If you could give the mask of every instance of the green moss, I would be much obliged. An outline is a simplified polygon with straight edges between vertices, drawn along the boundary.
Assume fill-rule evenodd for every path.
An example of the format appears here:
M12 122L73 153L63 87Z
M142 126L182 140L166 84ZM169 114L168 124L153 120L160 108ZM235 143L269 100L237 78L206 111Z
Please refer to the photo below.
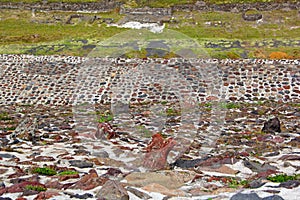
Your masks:
M289 180L296 180L300 178L300 174L298 174L293 176L289 176L285 174L279 174L281 175L271 176L267 177L267 179L273 182L278 182L282 183L280 182L285 182Z
M46 191L47 189L41 186L27 185L25 187L26 190L32 190L40 192L42 191Z
M61 172L57 175L63 176L64 175L71 175L78 174L78 172L76 171L68 170L66 171Z
M41 167L43 168L38 168L32 169L34 170L31 172L36 173L43 175L51 176L56 174L58 173L54 170L50 168L46 167Z

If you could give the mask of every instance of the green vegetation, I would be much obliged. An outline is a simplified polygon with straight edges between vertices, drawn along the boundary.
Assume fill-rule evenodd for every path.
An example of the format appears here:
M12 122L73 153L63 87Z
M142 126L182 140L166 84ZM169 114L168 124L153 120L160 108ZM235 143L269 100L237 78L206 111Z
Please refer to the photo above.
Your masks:
M239 103L238 103L228 102L230 103L226 103L221 106L225 108L228 109L237 109L241 107Z
M68 170L66 171L60 172L58 175L62 176L67 175L74 175L79 173L76 171Z
M167 110L166 108L166 115L169 116L176 116L180 115L180 111L176 110L172 108L168 108Z
M161 104L163 105L165 105L169 102L167 101L162 101Z
M280 10L263 11L263 22L259 23L255 22L244 21L241 16L241 13L223 12L177 12L173 13L173 18L170 23L166 23L166 28L184 34L198 42L211 57L222 59L225 58L237 59L245 57L254 58L269 58L272 52L282 52L290 58L300 58L300 51L297 45L300 33L298 15L297 10L286 11ZM47 11L47 12L36 11L34 15L28 10L8 10L2 9L0 13L0 54L22 54L51 55L55 54L64 55L87 56L98 43L129 29L107 26L106 22L102 19L113 19L114 23L120 21L124 16L120 15L117 10L107 13L80 13L83 17L79 19L75 19L69 24L66 23L72 14L79 14L75 12ZM126 5L135 4L138 6L151 5L154 7L167 6L185 3L195 3L195 0L169 0L165 1L151 0L143 0L135 1L123 1ZM224 1L218 0L207 0L208 3L227 3L268 1L268 0L228 0ZM143 48L139 51L130 51L126 53L126 57L146 57L147 53ZM42 2L37 0L15 0L12 2ZM274 48L274 39L284 44ZM167 54L165 58L175 57L174 51ZM84 1L74 0L64 2L89 2L97 0L88 0ZM282 2L282 0L269 0L271 2ZM97 16L99 20L93 21L93 16ZM48 0L49 3L54 1L61 2L61 0ZM237 43L241 46L232 46L232 43ZM2 2L9 2L6 0L2 0Z
M97 121L100 123L108 122L113 120L113 115L109 114L110 115L101 115L99 119Z
M296 104L291 104L292 107L296 107L300 108L300 103L294 103Z
M228 102L228 103L223 102L218 104L219 105L213 105L215 104L208 102L210 103L204 103L204 104L202 103L198 106L203 107L207 109L211 110L213 106L219 106L224 109L237 109L241 107L241 104L239 103Z
M75 3L86 2L100 2L105 0L47 0L48 3L57 2ZM14 2L19 3L17 2L30 3L41 3L44 1L42 0L0 0L0 2Z
M250 183L246 180L237 180L233 178L231 178L231 180L229 182L228 186L231 188L245 187Z
M30 185L26 185L25 188L27 190L32 190L40 192L42 191L46 191L47 189L41 186Z
M285 182L289 180L296 180L300 179L300 174L295 175L293 176L289 176L285 174L279 174L281 175L271 176L267 177L267 179L273 182Z
M5 128L4 129L4 130L9 131L13 131L17 128L15 127L7 127Z
M32 173L33 171L33 173L37 173L41 175L45 175L50 176L57 174L58 173L54 170L50 168L46 167L41 167L43 168L37 168L33 169Z
M6 121L11 120L13 119L7 114L9 113L3 112L5 113L0 113L0 120Z
M284 38L286 39L290 37L295 38L299 37L299 28L291 29L289 28L300 24L295 21L297 16L297 10L288 12L279 10L275 10L273 11L266 11L262 12L264 18L264 22L260 24L256 22L251 22L243 20L240 13L222 12L191 12L188 16L186 12L175 12L174 17L179 23L184 24L184 28L175 24L170 24L168 27L183 33L189 36L198 40L201 39L206 38L235 39L248 40L260 38L262 39L275 38ZM258 41L250 41L250 46L252 42L256 43ZM289 32L285 32L285 30Z

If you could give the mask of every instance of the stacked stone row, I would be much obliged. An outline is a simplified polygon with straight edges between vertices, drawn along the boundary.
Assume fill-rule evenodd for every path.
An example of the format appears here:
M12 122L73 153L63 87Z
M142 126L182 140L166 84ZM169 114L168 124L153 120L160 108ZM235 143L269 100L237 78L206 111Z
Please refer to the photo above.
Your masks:
M194 59L188 60L177 58L167 60L161 59L140 59L86 58L65 56L42 56L20 55L0 55L0 104L36 104L67 105L87 103L109 103L114 100L121 99L135 103L144 102L148 100L155 101L177 101L185 96L195 97L198 101L203 102L218 99L233 101L262 101L266 100L285 101L298 101L300 97L300 60L294 60L220 60L206 59L208 60Z

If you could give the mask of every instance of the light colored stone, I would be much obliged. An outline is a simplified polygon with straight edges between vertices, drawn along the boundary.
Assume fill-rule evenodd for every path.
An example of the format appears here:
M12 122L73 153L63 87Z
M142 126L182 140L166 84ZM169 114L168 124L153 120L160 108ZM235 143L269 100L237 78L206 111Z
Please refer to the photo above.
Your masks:
M112 200L129 200L129 196L126 190L125 189L119 182L111 180L108 180L98 192L96 196L98 198L102 198Z
M152 184L147 185L142 188L143 189L149 192L156 192L164 195L171 196L184 196L186 195L185 192L184 192L180 190L169 189L159 184L155 183L150 183Z
M196 174L195 172L187 171L181 171L179 172L166 170L166 171L155 172L141 173L140 172L129 174L129 175L125 177L125 179L129 185L131 185L139 187L143 187L150 184L155 183L159 184L167 188L168 189L177 189L184 185L186 183L190 181L194 178Z
M204 167L198 168L198 170L203 171L217 172L220 173L233 175L238 173L240 171L236 170L235 170L225 165L220 166L222 167L216 168L212 168Z

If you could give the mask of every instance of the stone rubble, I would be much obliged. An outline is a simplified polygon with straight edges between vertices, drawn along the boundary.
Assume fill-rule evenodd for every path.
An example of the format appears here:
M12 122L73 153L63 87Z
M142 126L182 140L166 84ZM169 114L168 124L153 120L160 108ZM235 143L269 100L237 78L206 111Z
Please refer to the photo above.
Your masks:
M98 68L92 65L88 58L48 56L1 55L0 89L0 198L5 199L210 199L297 199L300 193L299 171L300 167L300 147L299 82L299 60L270 61L266 60L195 60L189 65L177 59L165 60L146 60L104 59L100 62L104 68L110 70L96 72ZM150 83L158 79L146 77L143 84L132 91L132 97L129 108L120 105L117 114L124 110L131 113L130 120L125 115L115 115L110 119L112 101L127 98L125 93L110 94L113 85L119 84L117 88L133 87L119 81L123 78L131 83L123 74L136 70L138 76L143 75L136 64L138 62L150 68L149 74L159 77L159 72L152 70L151 66L161 66L162 72L170 73L175 70L174 78L187 78L181 85L174 85L171 91L177 88L184 93L188 84L193 89L190 96L197 97L197 114L187 112L187 116L197 119L188 123L182 120L184 110L180 101L175 93L164 91L164 85ZM98 123L109 123L115 133L114 137L106 138L106 132L100 137L94 137L97 131L97 123L88 123L95 117L99 117ZM261 132L265 122L276 117L280 121L280 130ZM154 162L166 157L165 164L157 169L152 165L144 166L143 163L149 163L146 155L157 151L161 152L151 158ZM171 150L165 155L160 154L171 140L187 143L179 147L170 145ZM197 66L205 67L208 62L218 66L218 71L203 70L199 72ZM211 96L223 98L221 109L217 111ZM270 178L276 175L291 176L280 183L272 182ZM34 169L46 167L55 171L53 175L49 171L37 173ZM190 134L189 140L181 140L180 134ZM155 141L153 136L159 132L162 138ZM166 121L162 124L155 120L156 116ZM184 131L192 130L195 123L196 133ZM97 75L91 76L80 72L87 72ZM165 111L165 115L158 115L160 110ZM221 114L220 118L214 119L216 113ZM224 119L223 123L218 124L217 119ZM179 150L185 146L189 146L183 152ZM79 88L86 84L91 88ZM213 77L220 78L220 81L210 79ZM205 75L211 80L201 78ZM96 97L100 101L92 101Z

